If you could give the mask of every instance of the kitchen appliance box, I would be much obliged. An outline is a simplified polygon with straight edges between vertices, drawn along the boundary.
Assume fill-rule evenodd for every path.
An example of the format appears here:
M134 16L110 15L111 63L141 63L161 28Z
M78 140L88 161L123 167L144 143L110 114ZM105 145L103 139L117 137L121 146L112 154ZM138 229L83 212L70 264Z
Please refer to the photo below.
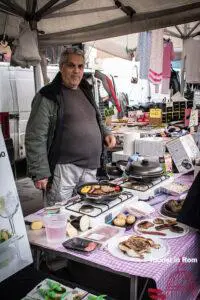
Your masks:
M184 174L194 170L194 167L192 162L195 158L199 158L200 156L200 152L191 134L187 134L187 135L174 139L170 141L166 144L168 150L171 155L172 158L178 171L179 172Z

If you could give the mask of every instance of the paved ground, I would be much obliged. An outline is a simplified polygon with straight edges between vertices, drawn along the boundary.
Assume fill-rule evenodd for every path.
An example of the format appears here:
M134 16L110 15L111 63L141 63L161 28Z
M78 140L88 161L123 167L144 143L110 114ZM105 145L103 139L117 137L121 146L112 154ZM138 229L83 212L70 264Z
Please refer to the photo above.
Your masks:
M32 180L29 178L27 177L22 179L16 180L16 184L23 212L24 216L25 216L38 210L42 208L43 206L42 192L36 189L33 184Z

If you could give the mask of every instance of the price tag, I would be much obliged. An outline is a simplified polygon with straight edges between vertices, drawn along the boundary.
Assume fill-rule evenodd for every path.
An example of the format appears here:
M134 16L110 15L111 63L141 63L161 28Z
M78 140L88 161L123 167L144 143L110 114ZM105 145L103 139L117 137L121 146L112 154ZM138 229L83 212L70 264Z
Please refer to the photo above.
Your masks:
M150 109L150 118L156 118L161 119L162 117L162 110L160 109Z

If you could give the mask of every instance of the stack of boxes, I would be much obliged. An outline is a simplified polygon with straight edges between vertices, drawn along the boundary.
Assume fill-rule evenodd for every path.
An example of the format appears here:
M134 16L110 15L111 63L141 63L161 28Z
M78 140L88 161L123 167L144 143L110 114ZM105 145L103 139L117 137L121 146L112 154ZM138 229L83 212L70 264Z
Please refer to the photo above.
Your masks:
M184 101L175 101L167 103L163 103L162 106L162 122L164 123L168 123L172 121L175 121L184 120L185 114L185 109L192 108L193 106L193 101L191 100L186 100Z

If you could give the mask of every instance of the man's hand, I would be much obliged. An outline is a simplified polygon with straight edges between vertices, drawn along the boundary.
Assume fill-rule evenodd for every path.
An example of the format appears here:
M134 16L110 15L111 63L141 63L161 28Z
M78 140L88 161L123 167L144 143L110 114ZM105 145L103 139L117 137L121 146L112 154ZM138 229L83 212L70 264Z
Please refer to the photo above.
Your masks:
M110 149L114 148L116 144L116 139L114 135L107 135L104 140L105 145Z
M34 182L35 187L38 189L43 190L43 189L46 190L46 187L48 182L48 178L45 178Z

